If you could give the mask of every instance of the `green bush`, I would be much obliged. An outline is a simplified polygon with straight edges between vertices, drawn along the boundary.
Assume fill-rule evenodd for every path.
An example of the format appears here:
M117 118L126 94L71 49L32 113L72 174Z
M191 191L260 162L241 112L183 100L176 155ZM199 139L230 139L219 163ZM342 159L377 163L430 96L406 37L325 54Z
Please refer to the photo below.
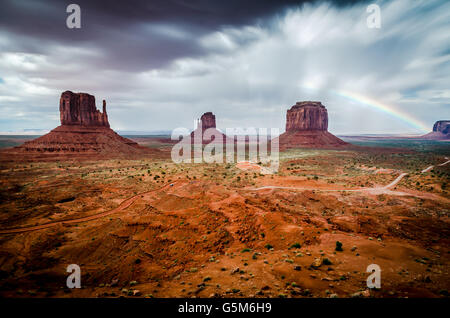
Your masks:
M297 249L301 248L301 244L297 242L293 244L289 247L292 248L297 248Z

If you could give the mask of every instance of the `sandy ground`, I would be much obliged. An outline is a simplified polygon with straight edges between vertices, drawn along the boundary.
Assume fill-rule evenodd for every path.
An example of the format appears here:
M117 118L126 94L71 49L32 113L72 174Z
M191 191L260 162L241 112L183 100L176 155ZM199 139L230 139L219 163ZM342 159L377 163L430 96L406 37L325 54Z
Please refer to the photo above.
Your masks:
M446 189L449 172L443 156L426 154L424 158L406 154L378 155L350 152L309 151L298 155L288 153L276 175L262 175L256 164L176 165L166 160L117 160L84 162L28 163L3 164L0 168L2 197L0 205L0 294L4 297L306 297L447 297L449 288L449 195ZM67 275L66 268L70 263L81 266L83 288L72 290L65 287ZM382 287L378 290L368 290L366 266L377 263L382 269ZM336 249L337 242L342 243L342 251ZM434 165L423 173L423 166Z

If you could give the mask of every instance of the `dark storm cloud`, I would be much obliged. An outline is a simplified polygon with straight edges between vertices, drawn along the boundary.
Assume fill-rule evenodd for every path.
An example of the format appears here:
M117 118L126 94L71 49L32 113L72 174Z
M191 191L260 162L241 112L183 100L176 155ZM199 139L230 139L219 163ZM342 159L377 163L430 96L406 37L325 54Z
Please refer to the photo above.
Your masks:
M350 93L369 98L411 116L431 128L435 120L449 117L450 51L449 47L450 3L444 0L409 1L405 0L377 1L382 10L382 29L368 29L367 24L367 3L313 1L305 4L300 1L177 1L173 0L159 1L40 1L0 0L0 132L25 128L50 129L59 124L58 103L61 92L67 90L91 93L99 100L106 99L112 128L122 130L166 130L181 126L192 128L193 120L206 111L214 111L219 127L285 127L285 110L299 100L321 100L329 109L331 131L337 133L363 132L368 133L405 132L418 133L417 128L365 104L342 96ZM66 6L74 2L81 6L82 29L66 28Z
M34 1L14 0L7 0L2 2L0 13L0 30L9 37L13 37L18 41L11 41L16 50L31 53L45 54L55 44L90 48L103 53L97 58L93 57L90 62L98 67L134 71L164 67L177 58L189 56L198 57L212 52L201 46L197 41L200 37L224 27L236 27L249 24L263 23L263 19L292 5L298 5L306 1L283 0L262 1L258 0L233 0L221 1L199 0L153 0L123 1L95 1L81 0L73 1L81 6L82 20L82 29L73 30L66 28L66 6L72 2L56 0L38 0ZM337 5L344 5L357 1L338 1ZM241 44L245 46L245 39L241 39Z

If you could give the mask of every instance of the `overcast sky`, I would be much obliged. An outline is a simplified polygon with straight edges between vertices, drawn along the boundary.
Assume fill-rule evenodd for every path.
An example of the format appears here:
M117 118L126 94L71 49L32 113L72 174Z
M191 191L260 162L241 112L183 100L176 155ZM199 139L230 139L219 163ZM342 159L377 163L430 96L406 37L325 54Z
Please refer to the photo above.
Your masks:
M273 1L149 0L116 2L37 0L32 1L0 0L0 132L28 129L51 129L59 125L59 96L65 90L94 94L100 109L102 99L106 99L110 123L113 129L139 131L170 130L177 127L193 128L193 121L207 111L215 112L218 127L278 127L284 131L286 110L298 101L319 100L329 109L329 131L337 134L358 133L423 133L417 123L430 129L436 120L450 119L450 2L445 0L409 1L349 1L329 2ZM81 6L81 29L67 29L66 24L66 8L73 1ZM377 3L381 9L381 28L368 28L366 7L371 3ZM357 96L406 115L410 119L405 120L348 95Z

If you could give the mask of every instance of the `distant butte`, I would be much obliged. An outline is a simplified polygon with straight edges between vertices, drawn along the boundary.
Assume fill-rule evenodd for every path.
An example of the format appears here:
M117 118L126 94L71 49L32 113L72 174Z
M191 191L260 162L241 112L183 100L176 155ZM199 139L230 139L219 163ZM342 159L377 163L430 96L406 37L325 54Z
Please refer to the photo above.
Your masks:
M197 122L198 126L191 134L191 143L207 144L212 143L216 143L220 141L223 145L227 142L233 142L233 140L228 140L225 134L216 129L216 119L215 115L211 112L205 112ZM207 135L204 134L207 130Z
M135 142L119 135L110 128L106 108L106 101L103 99L103 113L96 108L94 96L86 93L74 93L70 91L66 91L61 94L60 103L60 119L61 125L57 127L45 135L33 140L26 142L20 146L6 150L2 153L19 156L25 156L29 159L63 159L101 157L103 158L130 157L159 152L139 145Z
M348 145L347 143L328 132L328 115L327 110L321 102L313 101L305 101L301 102L298 102L287 111L286 120L286 132L280 135L279 138L280 149L283 150L291 148L336 148Z
M435 123L433 127L433 131L421 137L422 139L435 140L450 140L450 120L440 120Z

